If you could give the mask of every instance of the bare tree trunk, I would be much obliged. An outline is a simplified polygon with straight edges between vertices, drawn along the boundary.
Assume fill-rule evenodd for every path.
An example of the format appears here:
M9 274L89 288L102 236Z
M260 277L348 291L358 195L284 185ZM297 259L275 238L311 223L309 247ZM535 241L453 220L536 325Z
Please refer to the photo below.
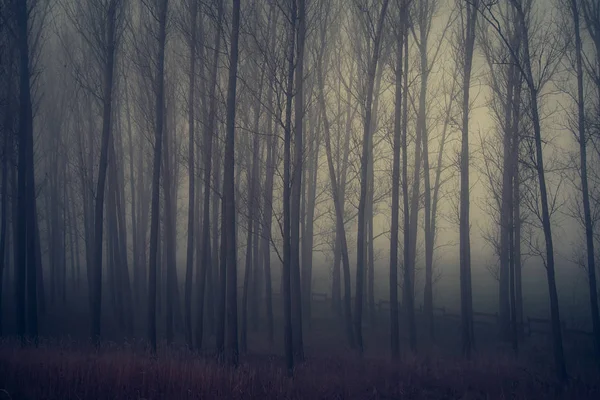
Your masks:
M248 208L245 271L242 302L241 331L241 338L240 349L243 354L247 351L247 330L248 299L252 277L253 261L253 252L256 247L254 243L257 239L254 230L258 229L258 224L255 225L255 215L257 194L256 187L259 179L258 172L260 145L258 130L260 125L260 120L261 102L264 73L261 73L261 79L257 80L258 86L258 92L257 99L254 110L254 129L252 149L252 158L247 160L247 206ZM259 72L257 69L253 77L256 79Z
M157 300L156 296L157 288L157 258L159 229L160 195L160 174L162 155L164 120L165 105L164 82L164 66L166 34L166 22L167 16L168 0L163 0L159 3L158 16L159 32L157 37L158 43L158 53L156 78L156 111L155 140L153 160L153 169L151 211L150 242L148 307L148 326L150 343L152 352L156 353L157 342L156 333L156 308Z
M512 161L511 165L513 169L512 176L513 174L513 224L514 238L512 255L514 260L515 288L515 313L517 328L520 335L524 334L523 315L523 305L522 282L521 272L522 268L521 259L521 219L520 204L521 200L520 191L519 153L521 136L519 123L521 116L521 96L522 80L519 76L519 82L515 89L515 95L513 103L512 138L513 140Z
M17 312L22 312L23 317L17 317L19 335L24 340L25 334L37 344L38 327L37 314L37 293L35 240L35 189L33 147L33 117L30 87L29 49L29 19L26 2L17 2L15 12L17 20L17 33L20 58L19 63L19 118L18 185L18 220L22 222L19 226L17 239L19 256L17 264L19 268L19 285L18 294L22 289L23 295L17 298L19 306ZM26 291L27 301L24 300ZM25 325L25 314L27 321Z
M446 114L442 131L442 136L440 140L433 190L433 194L431 202L431 214L429 231L425 233L430 237L426 242L426 276L429 269L429 273L426 282L424 297L424 307L425 315L429 329L430 340L434 340L434 335L433 296L433 258L437 227L436 223L440 189L442 184L441 180L441 176L443 169L443 157L445 145L448 137L448 130L450 122L455 93L455 84L453 84L450 95L450 99L446 109Z
M204 185L202 243L201 255L203 259L199 279L197 306L196 344L200 350L202 346L202 338L204 327L204 297L206 277L211 266L210 235L210 197L211 191L210 182L211 178L213 138L215 126L217 101L215 97L218 71L218 63L221 35L221 23L223 11L222 1L218 1L217 31L215 34L215 49L213 55L213 61L211 67L211 73L208 99L209 103L208 114L208 121L204 133ZM214 219L213 224L217 225L217 220ZM216 174L220 173L217 169ZM214 240L218 240L215 236Z
M407 28L405 28L404 38L403 45L404 43L403 70L404 90L402 98L402 171L401 169L402 178L403 216L403 286L403 307L406 307L406 298L409 293L410 281L410 270L408 267L410 263L410 215L409 202L408 179L408 99L409 79L408 70L409 66L408 62L409 58L409 38L407 34ZM404 22L408 25L408 20Z
M469 131L470 88L472 63L476 32L477 0L475 4L465 3L466 18L464 35L463 72L462 132L460 164L460 262L461 310L462 351L466 357L470 359L474 341L473 314L471 272L470 236L470 206L469 196L470 192L469 183L469 147L468 143Z
M309 141L308 160L307 175L306 180L307 184L306 207L306 219L302 242L303 247L302 252L302 287L304 304L303 309L306 321L307 320L310 325L312 296L313 248L314 242L314 223L316 200L316 188L318 173L318 167L320 140L319 134L320 124L320 114L316 121L311 118L311 125Z
M296 21L297 17L296 1L291 1L291 8L289 33L289 42L288 71L286 93L286 109L284 135L284 166L283 189L283 216L284 220L283 243L283 260L282 283L284 318L284 346L286 358L286 364L289 376L293 374L294 360L292 327L292 303L291 284L290 280L291 276L291 240L290 236L291 232L290 197L290 172L291 156L290 152L291 142L291 127L292 105L295 58Z
M92 300L91 337L96 346L100 345L101 325L102 269L102 257L104 206L104 197L108 160L108 149L111 130L112 98L115 51L115 40L117 0L112 0L109 4L107 15L106 61L104 66L102 134L100 160L96 192L96 198L94 214L94 222L93 247L94 251L93 264L92 290L91 294Z
M295 98L294 103L295 109L294 114L295 118L294 153L293 174L291 182L290 230L290 249L291 253L290 264L292 307L293 346L294 358L300 362L304 361L302 317L300 262L300 202L302 183L303 155L303 123L305 102L303 93L304 79L304 53L306 30L306 23L305 0L297 0L297 50Z
M221 361L224 357L225 345L226 309L227 279L227 230L225 192L224 181L223 183L221 207L221 234L220 247L219 251L220 259L219 270L220 268L219 279L220 277L219 284L220 288L219 293L219 311L217 315L216 344L218 356Z
M511 139L512 103L514 100L514 86L515 66L508 66L507 92L505 103L505 120L503 136L503 160L502 183L502 193L500 215L500 248L499 295L499 309L498 316L501 340L508 340L510 337L511 304L509 296L511 276L510 271L511 266L509 233L512 228L512 224L510 222L512 213L511 202L513 197L512 188L512 172L511 163L512 159L511 154L512 150Z
M374 136L377 130L378 124L378 116L381 82L384 68L378 68L376 74L372 108L371 131L369 143L369 160L367 170L367 196L365 210L367 218L366 223L367 238L366 245L366 254L367 274L365 306L367 307L371 325L375 325L375 302L374 297L375 275L375 258L374 235L373 223L374 215L374 181L375 177L373 153L374 149Z
M389 291L390 289L390 335L391 355L393 360L399 359L400 355L399 330L398 287L398 242L399 220L399 195L400 173L400 157L402 122L402 98L403 90L402 85L403 79L403 51L405 31L405 16L402 15L400 25L396 34L396 44L395 95L394 120L393 155L392 178L392 194L390 254ZM403 1L400 12L404 14L406 11Z
M325 33L325 29L322 29L321 36L321 47L319 55L317 59L318 99L322 114L324 128L326 152L332 195L334 203L336 220L336 235L340 243L340 252L344 268L345 288L344 307L346 331L347 336L350 346L354 348L354 337L352 325L351 286L350 279L350 264L343 217L343 207L341 203L340 194L334 167L332 154L330 134L330 123L327 115L324 91L324 81L323 74L324 68L322 60L326 42Z
M277 149L277 142L274 137L273 120L272 116L269 116L267 122L267 152L265 174L266 174L263 207L263 216L264 220L263 224L262 247L264 262L266 308L268 339L272 346L274 339L274 323L272 294L271 258L270 260L271 251L273 204L273 191L274 177L276 169ZM271 39L270 48L274 50L276 34L271 34L276 31L278 13L276 12L275 3L270 4L269 17L269 30ZM271 108L273 103L273 89L270 83L267 89L266 103L268 108Z
M7 218L8 200L8 182L9 160L9 135L5 132L4 135L2 173L2 181L0 205L0 338L3 334L3 314L2 310L3 288L3 274L5 265L6 255ZM7 119L9 114L7 112Z
M587 153L586 142L585 121L582 50L582 41L580 31L580 17L577 0L570 0L573 17L575 40L575 51L577 72L578 93L577 97L578 115L578 125L580 157L580 170L582 193L587 253L587 265L591 315L593 330L594 346L595 344L597 366L600 368L600 319L598 307L598 295L596 277L596 271L594 245L593 228L589 195L587 167Z
M195 183L196 179L195 162L195 147L196 145L194 137L195 86L196 64L196 37L197 25L198 3L195 1L190 1L190 11L191 16L189 45L190 53L190 58L188 104L188 133L189 137L188 148L188 213L186 261L186 268L184 310L185 338L189 348L193 348L192 335L191 308L194 252L194 220L195 198Z
M237 293L236 225L236 220L234 180L234 164L235 156L234 152L235 130L236 92L238 61L238 52L240 21L240 0L233 0L233 6L231 44L227 100L227 127L225 144L224 169L224 182L225 214L224 226L227 236L226 243L227 252L226 256L227 262L227 347L226 358L229 364L237 366L238 364Z
M376 74L380 53L384 22L389 2L388 0L384 0L378 19L375 36L373 53L369 62L367 81L365 116L363 138L363 146L361 158L361 165L360 194L358 210L357 258L355 309L356 307L355 332L359 354L363 355L362 320L363 294L364 280L364 249L365 213L367 189L367 172L369 160L369 140L371 128L372 110L373 96Z

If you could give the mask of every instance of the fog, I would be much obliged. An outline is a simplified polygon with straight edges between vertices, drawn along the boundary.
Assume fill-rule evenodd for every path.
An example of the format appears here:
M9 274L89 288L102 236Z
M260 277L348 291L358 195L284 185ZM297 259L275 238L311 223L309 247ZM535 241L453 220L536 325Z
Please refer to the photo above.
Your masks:
M451 0L209 0L0 0L0 132L2 157L0 243L0 336L34 340L71 337L98 345L107 340L141 339L154 354L160 346L186 345L190 350L214 352L233 366L246 354L284 354L289 370L333 339L354 353L399 359L400 349L417 354L439 348L471 358L473 353L499 348L505 354L533 353L532 318L541 326L545 354L561 381L583 353L586 367L600 360L600 324L597 294L600 200L600 8L595 0L508 0L495 2ZM494 321L480 328L481 313Z

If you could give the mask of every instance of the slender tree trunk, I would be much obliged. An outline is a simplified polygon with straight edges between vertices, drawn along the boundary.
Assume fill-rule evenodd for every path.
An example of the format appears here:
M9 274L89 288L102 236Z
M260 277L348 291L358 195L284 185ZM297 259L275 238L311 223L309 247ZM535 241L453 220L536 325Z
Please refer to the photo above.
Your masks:
M363 291L364 285L364 252L365 248L364 243L366 195L367 195L367 172L369 160L369 144L371 127L373 94L377 68L380 52L384 21L389 2L388 0L384 0L381 9L377 24L373 53L369 63L367 82L365 116L363 136L363 146L361 158L360 193L358 212L357 256L355 309L356 307L355 332L359 353L362 357L363 351L362 324Z
M18 195L19 201L18 206L19 224L17 240L19 255L17 265L19 265L19 285L23 294L17 300L23 314L23 318L18 317L18 333L24 339L26 334L37 345L38 328L37 313L37 283L36 274L37 270L35 247L35 190L33 144L33 117L30 84L28 24L29 12L25 2L16 2L16 9L18 46L20 55L19 66L20 79L19 100L19 139L18 166L19 170ZM27 322L25 326L25 311ZM27 301L24 300L26 291Z
M131 196L131 219L132 241L132 254L133 284L133 301L135 306L141 306L141 295L140 286L142 282L142 277L140 271L138 227L136 208L136 204L137 198L136 193L134 160L135 154L133 144L132 133L131 114L129 98L129 87L126 80L124 80L125 101L125 105L127 121L128 146L129 154L129 180ZM143 171L139 171L138 177L143 174Z
M199 349L202 345L202 337L204 329L204 297L206 277L211 266L210 235L210 197L211 191L210 182L211 178L213 138L215 127L217 101L215 97L217 80L219 51L220 47L221 33L221 23L223 11L222 1L218 1L218 20L217 24L218 28L215 34L215 47L211 69L210 83L208 99L209 103L208 114L208 121L204 133L204 183L202 245L201 256L203 260L202 270L200 271L197 304L197 318L196 343ZM213 224L217 225L217 220L214 219ZM220 173L217 169L216 174Z
M396 34L397 49L396 49L395 90L394 125L393 150L392 179L392 194L390 256L389 286L390 294L390 336L391 356L394 361L400 358L399 327L398 292L398 241L399 219L399 195L400 173L400 155L402 123L402 97L403 91L402 87L403 69L403 44L405 33L405 18L402 14L401 26ZM401 11L403 14L406 11L403 3Z
M590 306L597 365L600 369L600 319L598 307L598 292L597 290L593 227L589 195L587 167L587 141L585 129L585 113L583 75L582 48L582 41L580 31L580 22L578 4L577 0L570 0L573 17L575 38L575 49L577 73L578 93L577 99L578 113L578 126L580 157L580 169L583 209L586 239L588 280L589 288Z
M6 255L7 220L8 214L7 215L8 204L8 187L9 153L8 149L9 145L9 135L5 133L4 136L3 157L2 172L2 182L0 204L0 338L3 334L3 314L2 310L3 288L3 274L5 265Z
M513 197L512 188L512 172L511 163L512 159L511 154L512 150L511 139L512 103L514 100L514 81L513 77L515 76L514 66L508 66L507 91L505 105L505 120L503 136L503 161L502 184L502 191L500 215L500 249L499 296L499 309L498 316L500 332L500 336L502 340L509 340L510 336L511 305L509 295L510 281L511 277L510 270L511 266L509 232L512 228L510 223L512 212L510 205Z
M433 256L436 237L437 226L436 224L439 199L439 194L441 187L441 176L443 169L443 158L444 150L448 135L448 130L450 122L455 93L455 88L453 84L450 96L450 100L446 112L439 148L436 169L431 208L431 217L429 246L425 249L430 255L425 258L433 263ZM424 302L424 308L429 327L430 337L433 341L434 337L433 295L433 280L429 282L429 287L426 291ZM431 274L431 278L433 279L433 266L432 263L429 267Z
M253 264L253 252L256 248L254 241L258 238L253 230L258 229L258 224L254 225L257 194L256 187L259 179L258 172L259 155L260 151L260 144L258 132L260 124L260 117L262 90L264 73L261 73L261 79L257 80L258 86L258 94L256 104L254 110L254 131L252 149L252 158L247 160L247 205L248 209L247 224L246 257L242 303L241 330L241 341L240 345L242 354L247 351L247 329L248 300L251 281L253 278L252 274ZM255 70L255 80L259 71Z
M538 104L538 89L534 86L529 45L529 36L523 8L515 6L518 16L523 46L523 57L525 78L530 92L531 110L533 124L536 161L536 170L539 183L543 229L546 247L546 268L549 292L553 343L555 363L559 380L564 381L568 379L563 347L559 308L558 295L556 287L554 252L549 206L547 194L541 135L541 125Z
M270 115L267 120L267 153L265 173L266 174L263 207L263 233L262 248L264 260L265 290L266 303L267 331L269 343L272 345L274 340L274 322L272 296L271 253L272 227L273 205L273 190L274 178L276 167L275 165L277 157L277 142L274 136L273 119ZM276 31L278 13L276 12L275 3L270 4L269 17L269 30L271 39L270 46L271 50L275 48L275 34L272 33ZM267 88L266 103L268 108L271 108L273 101L273 91L271 83Z
M197 25L198 3L192 0L190 9L191 17L189 45L190 53L190 58L188 104L188 133L189 137L188 148L188 213L186 263L185 294L184 305L184 316L185 334L186 342L191 349L193 347L192 336L191 307L194 253L194 220L195 198L195 150L196 145L194 137L195 86L196 68L196 37Z
M291 24L289 28L289 43L288 70L286 94L286 110L284 134L284 166L283 189L283 216L284 220L283 243L283 257L282 286L284 317L284 346L286 358L286 364L289 376L293 374L294 362L293 340L292 329L292 301L291 284L290 280L291 276L291 242L290 187L290 172L291 156L290 152L291 142L291 127L292 105L295 58L296 19L297 19L296 1L292 1L290 18Z
M294 103L295 109L294 113L295 122L293 175L291 181L290 230L290 271L292 304L293 350L295 359L300 362L304 361L301 288L300 265L300 202L302 183L303 155L304 150L303 143L303 123L305 102L303 93L304 83L304 44L306 33L306 23L305 0L297 0L297 50L295 98Z
M335 209L337 238L340 240L340 251L344 269L345 285L345 292L344 305L346 332L350 346L354 348L354 335L352 323L351 287L350 278L350 264L348 252L340 193L335 172L332 154L330 134L330 125L327 113L324 92L323 63L322 61L325 44L325 32L321 32L321 53L317 61L318 99L322 114L324 128L326 152L328 166L333 200Z
M220 271L219 276L220 278L219 283L220 287L219 294L219 311L217 317L216 343L217 351L220 359L223 360L225 355L225 337L226 317L227 285L227 228L225 194L224 181L223 186L221 206L221 226L220 255L220 262L219 267Z
M115 40L117 1L113 0L109 3L107 15L106 61L104 67L102 133L100 159L96 191L96 199L94 213L94 220L93 249L94 253L93 262L92 290L91 294L92 300L91 337L96 346L100 345L101 325L102 281L102 261L104 206L104 197L108 160L108 149L111 130L112 98L115 53L116 49Z
M240 0L233 0L231 44L227 99L227 128L226 132L224 164L224 174L225 222L227 252L226 256L227 262L227 340L228 347L226 357L229 364L238 366L237 291L236 224L235 215L234 164L235 156L234 151L235 133L236 91L238 60L238 52L240 21Z
M513 149L512 154L513 158L512 162L513 174L513 218L514 240L513 249L515 281L515 285L516 319L518 327L518 331L521 336L524 332L522 280L521 243L521 219L520 204L521 200L520 191L520 176L519 159L520 139L521 141L519 123L521 115L520 116L521 90L522 80L519 78L519 83L516 88L515 100L513 104Z
M464 35L463 71L462 122L461 154L460 159L460 269L462 349L465 356L470 359L474 341L473 314L471 272L470 236L470 219L469 214L470 210L469 163L469 129L470 93L471 73L476 31L477 4L466 3L466 23Z
M160 181L160 173L162 156L165 102L164 83L164 76L166 33L166 27L168 0L162 0L159 4L158 15L159 31L157 39L158 41L158 52L156 78L156 105L155 140L153 160L153 168L151 210L150 243L148 306L148 326L151 351L156 354L157 343L156 330L157 278L157 255L159 243Z

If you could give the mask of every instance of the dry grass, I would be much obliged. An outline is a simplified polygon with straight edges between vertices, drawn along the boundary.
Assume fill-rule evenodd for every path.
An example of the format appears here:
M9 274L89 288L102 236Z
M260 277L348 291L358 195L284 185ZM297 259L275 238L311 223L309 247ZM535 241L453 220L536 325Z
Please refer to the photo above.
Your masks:
M559 399L600 399L600 388L597 381L572 379L570 385L559 390L550 378L542 374L536 374L511 360L481 359L469 362L437 358L433 360L418 358L405 359L396 366L384 361L368 360L361 361L348 358L311 358L297 368L293 378L287 378L281 359L264 356L245 356L238 369L231 369L220 365L210 358L199 358L186 351L162 349L155 358L130 346L107 346L99 351L61 344L45 344L37 349L19 347L9 343L0 345L0 399L216 399Z

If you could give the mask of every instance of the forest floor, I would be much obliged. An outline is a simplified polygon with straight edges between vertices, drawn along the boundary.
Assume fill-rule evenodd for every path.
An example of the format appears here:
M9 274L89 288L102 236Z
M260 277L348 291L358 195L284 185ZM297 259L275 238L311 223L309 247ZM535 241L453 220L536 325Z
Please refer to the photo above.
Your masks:
M310 357L295 369L293 378L288 377L281 356L251 355L242 356L237 370L221 365L209 356L201 357L181 348L160 348L157 356L151 356L136 346L108 345L98 350L64 344L42 343L38 349L29 347L21 348L13 342L0 343L0 400L35 399L77 400L86 399L354 399L600 399L600 381L591 376L585 378L572 376L567 386L558 386L550 374L524 365L510 358L478 356L471 361L443 357L405 356L396 364L380 359L357 359L352 356Z

